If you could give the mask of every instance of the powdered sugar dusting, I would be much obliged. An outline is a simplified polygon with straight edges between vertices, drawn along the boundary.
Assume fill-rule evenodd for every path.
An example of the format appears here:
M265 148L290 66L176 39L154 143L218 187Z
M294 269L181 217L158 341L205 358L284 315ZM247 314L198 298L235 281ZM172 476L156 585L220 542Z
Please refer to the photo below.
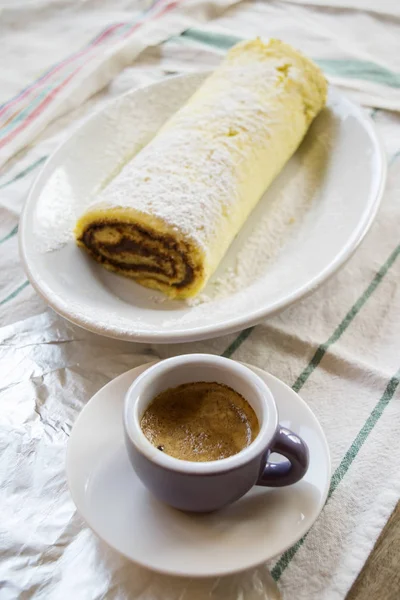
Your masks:
M269 138L271 125L277 117L276 99L280 92L273 85L277 75L274 65L268 63L250 67L229 69L226 77L229 81L230 89L217 90L201 101L201 111L185 107L174 116L170 124L129 163L90 206L124 207L131 206L142 212L154 215L191 238L204 252L208 252L211 242L221 231L221 223L225 220L227 212L233 211L238 202L237 175L238 165L248 157L248 148ZM239 146L235 137L239 132L243 139ZM258 99L262 94L263 102Z
M223 63L217 73L208 79L190 103L179 110L151 142L129 162L89 206L89 209L131 208L141 213L156 217L191 241L203 254L207 272L212 273L255 204L261 192L281 168L297 145L305 131L306 123L303 113L303 98L294 82L302 78L301 87L305 87L309 74L293 68L293 86L289 88L282 82L291 77L290 58L281 56L263 61L252 60ZM286 102L290 95L290 106Z
M69 242L73 240L73 230L76 222L75 197L65 170L61 168L54 171L49 178L41 194L37 209L35 223L35 244L38 251L46 252L59 249Z
M286 183L283 188L277 180L275 188L271 188L264 199L260 203L259 218L252 219L253 225L251 232L245 231L237 243L237 251L232 247L233 260L209 282L204 292L192 299L187 300L188 306L196 306L228 297L247 289L266 274L271 263L291 237L296 234L298 244L298 230L316 198L321 192L327 160L332 147L333 139L332 131L327 122L324 121L324 132L306 140L300 148L284 175Z
M230 258L228 266L223 266L209 282L204 291L194 298L184 301L188 306L194 307L224 299L249 289L251 285L260 280L266 275L274 259L293 236L297 238L295 243L299 243L299 232L308 213L321 192L328 158L334 142L333 125L326 114L322 127L316 127L315 135L305 140L283 175L286 183L282 186L279 179L261 201L255 212L259 213L256 218L252 218L252 226L250 231L245 229L233 243L229 252ZM166 296L154 295L151 300L158 304L168 301Z

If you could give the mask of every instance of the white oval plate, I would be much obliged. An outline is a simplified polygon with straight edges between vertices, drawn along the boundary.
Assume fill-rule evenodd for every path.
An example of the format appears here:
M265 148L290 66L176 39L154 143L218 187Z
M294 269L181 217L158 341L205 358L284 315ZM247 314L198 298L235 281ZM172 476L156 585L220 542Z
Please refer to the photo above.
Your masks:
M252 325L298 300L321 284L347 260L366 234L377 211L386 176L386 162L372 123L362 110L331 88L327 107L317 118L299 149L262 199L229 249L217 272L204 291L207 301L195 305L167 300L160 294L106 271L75 245L72 232L76 219L85 204L118 168L129 153L133 155L152 137L165 120L185 102L205 77L205 73L175 77L131 92L109 103L103 110L86 121L48 160L33 186L21 219L20 232L21 256L30 281L41 296L57 312L74 323L100 334L121 339L145 342L178 342L198 340L233 332Z
M261 369L247 365L267 383L277 403L280 423L299 434L307 443L310 453L309 469L301 481L291 486L280 488L255 487L241 499L228 507L215 513L196 515L175 510L156 500L138 479L129 461L124 442L122 419L124 396L132 383L150 364L133 369L110 382L91 399L78 418L69 437L66 468L70 492L80 514L96 534L116 550L131 560L143 566L166 574L197 577L220 576L254 567L276 556L297 542L313 524L323 507L329 490L331 469L328 445L318 420L303 400L284 383Z

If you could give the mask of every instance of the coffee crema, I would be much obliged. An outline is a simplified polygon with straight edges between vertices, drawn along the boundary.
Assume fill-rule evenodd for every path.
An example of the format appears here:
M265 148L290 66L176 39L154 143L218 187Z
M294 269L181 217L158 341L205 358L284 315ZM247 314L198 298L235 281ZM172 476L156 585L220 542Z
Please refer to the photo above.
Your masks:
M198 462L219 460L236 454L251 444L259 432L259 424L256 414L248 402L237 392L228 386L214 382L195 382L181 385L164 391L155 397L145 411L141 420L141 429L148 440L160 450L178 459Z

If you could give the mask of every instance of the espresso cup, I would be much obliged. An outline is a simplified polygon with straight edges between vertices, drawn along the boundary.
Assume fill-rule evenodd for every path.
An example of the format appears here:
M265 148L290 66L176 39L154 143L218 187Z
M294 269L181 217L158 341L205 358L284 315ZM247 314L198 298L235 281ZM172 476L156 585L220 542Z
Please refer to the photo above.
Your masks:
M306 473L309 460L308 449L304 441L296 434L280 425L275 400L266 383L249 368L233 360L212 355L200 354L191 354L168 359L151 366L134 381L126 394L123 419L126 446L131 463L137 475L145 486L160 500L177 509L194 512L210 512L221 508L239 499L255 485L273 487L287 486L298 482ZM252 443L236 454L219 460L204 462L194 462L175 458L157 449L146 437L141 428L141 419L147 407L156 396L167 389L191 382L216 382L230 387L243 396L257 414L260 430ZM286 460L277 463L268 460L272 451L283 455Z

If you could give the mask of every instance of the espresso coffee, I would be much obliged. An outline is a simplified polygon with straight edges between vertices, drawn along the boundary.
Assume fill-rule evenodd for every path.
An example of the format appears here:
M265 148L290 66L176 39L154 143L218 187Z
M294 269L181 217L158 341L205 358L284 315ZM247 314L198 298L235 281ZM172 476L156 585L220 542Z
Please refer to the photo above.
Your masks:
M237 392L228 386L213 382L195 382L181 385L164 391L154 398L144 413L141 422L142 431L150 442L160 450L178 459L198 462L219 460L235 454L247 447L255 438L259 431L259 424L255 412L246 400Z

